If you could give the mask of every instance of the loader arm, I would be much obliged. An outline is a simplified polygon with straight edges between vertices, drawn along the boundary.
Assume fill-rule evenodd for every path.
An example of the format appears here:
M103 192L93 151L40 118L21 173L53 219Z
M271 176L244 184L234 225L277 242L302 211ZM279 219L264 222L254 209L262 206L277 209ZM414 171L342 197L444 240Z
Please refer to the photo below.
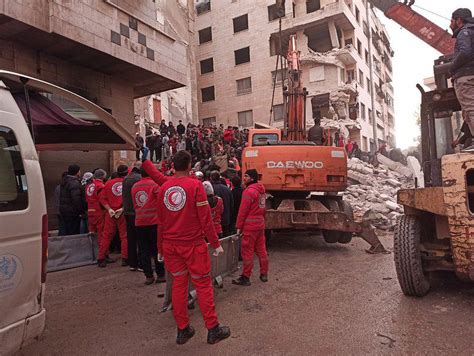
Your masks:
M455 40L448 32L432 22L412 9L410 5L415 2L411 0L409 6L396 0L369 0L369 3L380 10L384 12L385 16L391 19L423 41L444 55L451 55L454 51Z

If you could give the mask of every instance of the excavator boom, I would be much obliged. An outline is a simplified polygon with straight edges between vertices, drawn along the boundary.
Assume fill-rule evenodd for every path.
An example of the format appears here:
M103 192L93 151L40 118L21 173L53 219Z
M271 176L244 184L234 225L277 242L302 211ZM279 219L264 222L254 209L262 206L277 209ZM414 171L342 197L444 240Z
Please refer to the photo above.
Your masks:
M395 0L368 0L375 7L383 11L386 16L394 21L432 47L440 52L444 55L449 55L453 53L455 41L448 32L413 10L410 6ZM412 0L410 4L415 3Z

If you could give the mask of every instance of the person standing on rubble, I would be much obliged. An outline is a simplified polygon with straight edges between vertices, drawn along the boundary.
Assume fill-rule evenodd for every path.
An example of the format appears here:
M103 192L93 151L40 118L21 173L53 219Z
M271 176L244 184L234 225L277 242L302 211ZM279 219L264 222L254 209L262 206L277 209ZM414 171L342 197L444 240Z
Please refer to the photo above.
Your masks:
M319 117L315 117L314 120L314 126L309 129L308 134L308 141L315 143L315 145L322 146L326 141L325 137L324 130L320 125L321 121Z
M117 177L108 181L105 185L99 199L106 211L105 218L104 233L99 247L98 264L99 267L106 267L106 257L110 248L110 244L118 229L121 243L122 266L128 266L128 249L126 228L126 224L123 212L122 186L124 177L128 174L128 167L125 165L120 165L117 169Z
M454 55L450 70L455 91L463 112L464 119L468 126L473 136L474 134L474 20L472 16L472 12L466 8L460 8L453 12L450 26L453 32L453 36L456 40Z
M214 303L214 294L211 278L211 262L205 236L214 250L215 257L224 251L219 242L218 237L213 225L210 208L203 185L200 181L189 176L191 168L191 155L186 151L178 151L173 159L176 174L161 186L158 201L158 252L163 254L166 269L171 273L173 279L172 294L173 314L178 328L176 340L177 344L184 344L195 335L195 330L190 324L187 307L188 295L188 285L190 277L197 293L198 301L208 332L207 343L214 344L229 337L230 331L229 327L219 325ZM162 176L149 160L144 160L142 167L159 185L163 180ZM147 157L148 153L146 147L143 151L143 156Z
M232 281L234 285L251 286L250 278L253 268L253 256L255 251L259 260L260 268L260 279L263 283L268 281L268 271L269 265L265 242L265 211L266 195L264 186L258 182L258 172L254 169L250 169L245 172L244 181L246 188L243 193L236 224L237 230L237 234L242 235L241 240L241 253L243 264L243 271L241 276L237 279Z

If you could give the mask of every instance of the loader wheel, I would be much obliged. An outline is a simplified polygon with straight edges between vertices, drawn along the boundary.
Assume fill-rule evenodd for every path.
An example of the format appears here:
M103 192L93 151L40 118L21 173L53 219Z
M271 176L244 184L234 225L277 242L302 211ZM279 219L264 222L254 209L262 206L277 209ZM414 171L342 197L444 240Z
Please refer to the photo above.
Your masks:
M404 294L408 296L414 296L421 297L426 295L430 288L430 283L423 271L420 249L421 233L421 224L419 218L415 216L402 215L397 221L394 234L394 259L399 283Z
M345 201L340 201L339 204L340 211L344 212L348 217L351 221L354 221L354 215L353 210L350 204ZM353 236L353 232L339 232L339 235L338 242L342 244L347 244L351 242Z
M333 243L337 243L339 239L340 235L340 231L330 230L322 230L323 237L326 243L332 244ZM339 211L339 206L337 201L333 199L329 199L322 203L331 211Z

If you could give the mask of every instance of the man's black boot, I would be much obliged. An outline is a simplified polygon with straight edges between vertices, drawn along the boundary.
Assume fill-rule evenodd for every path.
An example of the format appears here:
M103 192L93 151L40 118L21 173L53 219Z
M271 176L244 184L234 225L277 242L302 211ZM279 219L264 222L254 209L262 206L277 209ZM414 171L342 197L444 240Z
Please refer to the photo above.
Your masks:
M230 328L226 326L221 326L217 325L217 326L213 328L208 330L207 343L211 344L215 344L218 342L227 338L231 335Z
M107 266L107 264L105 260L98 260L97 263L98 267L99 267L103 268Z
M122 259L121 266L124 267L128 266L128 260L123 258Z
M261 274L260 276L260 280L263 282L268 282L268 275L265 274Z
M250 279L244 276L240 276L238 279L234 280L232 280L232 284L234 284L244 286L250 286L251 284Z
M184 344L190 339L194 336L195 332L194 328L192 326L188 325L189 326L184 329L178 329L176 341L176 343L180 345Z

